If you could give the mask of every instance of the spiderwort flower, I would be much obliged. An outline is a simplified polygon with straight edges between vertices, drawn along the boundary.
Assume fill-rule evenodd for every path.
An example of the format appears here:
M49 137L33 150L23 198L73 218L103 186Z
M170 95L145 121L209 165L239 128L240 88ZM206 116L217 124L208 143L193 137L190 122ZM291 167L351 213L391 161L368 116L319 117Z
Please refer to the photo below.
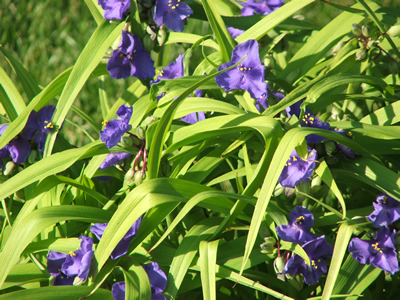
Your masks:
M306 284L311 285L317 284L321 276L327 272L327 265L324 259L332 256L333 251L333 247L327 242L325 237L321 236L304 244L302 247L309 257L311 264L310 268L306 263L305 260L296 254L289 259L286 264L284 268L283 274L291 274L289 275L301 274L304 276L304 280Z
M154 13L154 22L159 26L165 25L168 29L174 31L179 32L183 31L184 27L184 20L190 16L193 12L191 8L185 3L180 0L157 0L156 3Z
M306 111L303 117L302 116L301 125L303 127L309 127L330 130L330 125L329 123L325 123L318 119L318 118L314 117L314 115L306 109ZM320 143L321 141L326 139L326 138L315 134L311 134L307 136L306 137L306 141L313 144Z
M281 225L276 228L277 233L280 238L285 241L302 244L311 240L316 239L317 235L310 232L311 227L312 228L314 220L313 214L307 209L301 206L296 206L289 215L290 223L287 225Z
M98 4L103 8L104 12L104 18L110 20L116 19L118 20L122 20L129 10L130 8L130 0L98 0Z
M242 16L248 16L252 15L257 14L267 15L274 11L283 5L285 3L281 0L248 0L245 2L238 1L243 5L242 10Z
M302 159L297 153L295 149L292 152L279 178L279 183L284 187L294 188L296 184L297 184L301 181L307 182L310 178L316 165L317 153L315 149L308 148L308 155L307 159Z
M52 105L47 105L49 106L45 106L37 112L38 127L38 131L34 137L34 141L38 144L38 148L40 152L43 152L46 139L48 134L52 133L53 129L54 131L54 126L51 120L53 116L56 107Z
M136 235L136 234L141 222L141 216L132 226L121 240L117 245L111 254L111 258L114 260L126 254L130 245L131 241ZM109 223L96 223L91 226L90 230L99 240L102 238L104 231Z
M245 32L245 30L238 29L233 27L228 26L226 27L228 31L232 37L234 39L239 36Z
M399 271L399 266L398 262L396 249L394 245L395 241L394 241L396 233L394 229L392 232L388 227L382 227L377 231L376 236L373 240L366 241L358 238L354 238L350 241L348 249L351 254L355 260L362 264L371 264L376 267L388 272L393 275L395 272Z
M114 166L118 163L132 155L131 153L127 153L121 152L123 153L109 153L101 164L99 168L100 170L104 170L110 168L108 167Z
M79 281L85 281L87 278L89 273L91 261L94 253L92 249L93 245L93 241L91 237L80 236L81 241L80 248L72 253L72 251L68 254L61 253L54 251L50 251L47 259L48 263L47 267L50 274L56 277L54 285L72 285L76 280L77 277Z
M114 50L112 55L107 64L107 69L113 79L128 78L130 75L145 80L145 79L154 77L155 72L154 63L149 54L145 50L138 36L132 35L126 31L122 31L122 38L120 43L118 49Z
M23 137L18 135L18 136L10 141L6 146L1 149L0 150L0 160L8 157L10 156L13 162L19 164L24 163L27 159L31 151L31 146L29 142ZM0 125L0 136L2 135L8 126L7 124L3 124L5 125ZM2 162L0 161L0 167L2 167Z
M148 264L142 266L148 275L151 287L151 300L165 300L166 298L162 294L162 293L166 287L167 282L167 278L165 274L156 262L152 262ZM112 292L114 300L125 300L125 282L118 282L112 285Z
M373 222L376 228L383 226L388 227L392 223L400 219L400 202L387 195L383 194L376 197L376 203L373 202L374 210L368 217L369 221Z
M108 120L104 121L103 123L105 126L103 131L100 131L100 137L103 142L105 142L107 147L111 148L119 143L122 137L125 133L131 129L131 125L129 123L133 112L132 107L125 105L121 105L116 113L120 118L120 120L116 119L108 121Z
M160 71L156 71L157 75L156 80L152 81L151 80L151 84L155 84L163 80L173 79L183 77L184 73L183 66L183 62L184 54L180 54L176 59L174 62L169 63L167 67Z
M265 68L261 63L259 56L259 48L256 40L249 40L235 47L232 53L231 61L222 65L218 69L218 71L225 69L237 63L244 58L244 60L236 67L216 76L216 82L220 87L225 88L225 91L229 91L234 89L245 90L255 99L267 96L267 85L264 79L264 70Z

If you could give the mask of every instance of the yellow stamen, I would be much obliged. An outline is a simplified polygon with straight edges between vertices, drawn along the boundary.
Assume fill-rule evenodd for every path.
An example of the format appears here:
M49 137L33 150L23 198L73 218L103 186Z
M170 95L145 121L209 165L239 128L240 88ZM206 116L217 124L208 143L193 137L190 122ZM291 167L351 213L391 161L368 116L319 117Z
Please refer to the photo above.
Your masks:
M44 126L44 129L53 128L55 127L53 126L52 122L46 121L43 122L47 125Z
M76 254L74 252L70 251L69 253L71 256L72 257L76 256Z
M105 126L107 126L109 122L110 121L106 120L101 123Z

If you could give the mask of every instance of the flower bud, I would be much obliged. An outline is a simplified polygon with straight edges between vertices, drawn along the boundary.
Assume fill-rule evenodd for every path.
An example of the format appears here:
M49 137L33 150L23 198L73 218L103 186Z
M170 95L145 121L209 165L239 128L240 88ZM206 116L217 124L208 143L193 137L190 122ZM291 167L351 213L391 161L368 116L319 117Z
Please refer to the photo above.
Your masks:
M377 43L377 41L375 40L370 40L369 42L368 40L367 47L369 49L370 49L376 45Z
M396 25L391 27L390 27L388 31L387 30L387 34L391 37L399 37L400 35L400 25Z
M347 44L343 41L340 42L334 47L332 51L332 55L336 56L335 55Z
M137 130L137 135L139 139L144 140L145 138L145 133L144 129L140 126L138 126L136 132Z
M157 40L159 44L159 46L162 46L164 44L167 37L167 35L166 31L162 28L161 27L157 34Z
M334 142L330 141L329 141L325 143L325 150L326 152L329 156L333 154L336 149L336 146Z
M134 174L134 179L135 183L137 186L141 184L145 176L145 174L141 171L139 171Z
M356 53L356 59L357 61L361 61L365 59L366 59L367 55L367 51L364 49L359 49Z
M157 121L157 117L153 116L149 116L145 119L144 123L145 127L147 127L156 122Z
M123 136L121 139L121 144L125 147L131 147L133 144L140 145L140 140L133 136Z
M362 29L360 25L356 24L352 24L352 33L356 36L361 36L362 34Z
M12 174L16 165L14 162L10 161L8 162L7 162L4 168L4 172L3 172L5 176L8 176Z
M366 26L364 26L366 25L362 26L362 35L366 37L370 37L371 33L370 29Z
M282 257L277 257L274 261L274 269L277 275L278 274L282 274L285 266L285 259Z
M274 58L270 55L265 55L267 56L264 56L263 62L264 66L268 69L273 69L275 66L275 62Z
M132 169L130 169L125 175L124 179L127 184L130 185L135 181L135 171Z
M389 69L390 73L394 75L398 74L400 70L399 69L399 65L396 61L392 60L390 60L389 65Z
M276 241L274 237L267 237L265 238L264 239L264 243L263 243L260 245L261 249L261 253L268 254L274 253L273 252L275 248Z
M31 151L27 159L27 161L29 164L33 164L36 161L37 157L37 151L35 150L31 150Z

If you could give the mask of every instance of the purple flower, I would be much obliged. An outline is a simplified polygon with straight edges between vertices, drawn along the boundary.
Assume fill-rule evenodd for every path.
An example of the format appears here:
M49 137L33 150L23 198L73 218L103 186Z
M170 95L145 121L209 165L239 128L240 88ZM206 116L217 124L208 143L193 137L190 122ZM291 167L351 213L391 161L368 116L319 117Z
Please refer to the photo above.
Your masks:
M136 234L141 222L141 216L132 226L121 240L117 245L111 254L111 258L114 260L126 254L129 248L131 241L136 235ZM108 224L109 223L97 223L93 225L92 225L90 229L91 232L100 240Z
M4 148L0 149L0 159L3 159L9 157L7 156L11 156L12 161L19 164L24 163L27 159L31 151L31 146L29 142L23 137L18 135L18 136L10 141ZM0 125L0 136L2 135L8 126L7 124L5 125ZM0 167L2 167L2 163L0 160Z
M226 27L228 31L232 37L234 39L245 32L244 30L239 29L232 27L228 26Z
M324 123L313 115L312 113L307 110L306 111L301 121L301 126L304 127L309 127L330 130L330 124L328 123ZM309 134L311 135L306 136L306 141L313 144L320 143L321 141L326 139L327 138L317 135L313 134Z
M131 156L133 154L129 153L109 153L102 163L101 164L99 168L101 170L107 169L110 167L115 165L121 161Z
M100 137L103 142L105 142L107 147L111 148L119 143L122 137L127 131L131 129L131 125L129 123L133 111L132 108L126 105L121 105L116 113L120 118L120 120L116 119L109 121L107 120L103 122L105 126L103 131L100 131Z
M225 69L239 62L243 58L245 59L236 67L216 76L216 82L220 87L225 88L225 91L229 91L234 89L245 90L255 99L267 96L267 86L264 77L264 70L265 68L261 63L259 56L259 48L256 40L249 40L236 46L232 53L231 61L222 65L218 69L218 71Z
M377 231L376 236L373 240L366 241L358 238L354 238L350 241L348 249L351 254L355 260L362 264L371 264L375 267L379 268L392 274L399 271L399 266L397 257L397 253L394 244L394 239L396 234L395 230L391 231L388 227L383 227Z
M79 239L81 239L80 249L73 252L72 251L68 254L61 253L54 251L50 251L47 258L48 262L46 267L51 275L56 277L54 285L72 285L76 277L81 281L85 281L87 278L89 273L91 261L94 253L92 249L93 245L93 241L91 237L80 236Z
M312 213L304 207L300 206L296 206L293 210L289 215L290 223L287 225L279 225L276 229L278 235L282 240L294 243L299 243L299 244L307 242L316 238L318 236L310 232L310 230L313 226L314 218Z
M104 9L104 15L103 15L105 19L111 20L115 19L122 20L130 8L130 0L98 0L98 4Z
M284 4L283 0L248 0L245 2L238 1L243 5L242 10L242 16L248 16L252 15L257 14L267 15L274 11L280 7Z
M170 63L167 67L162 70L158 72L157 77L155 81L151 81L151 84L155 84L163 80L173 79L183 77L184 73L183 68L183 62L184 54L182 54L177 57L175 61Z
M369 221L373 222L376 228L383 226L387 227L392 223L400 219L400 202L385 194L377 196L376 201L373 205L375 210L368 216Z
M284 268L283 274L291 274L289 275L301 274L304 276L304 280L306 284L311 285L318 283L320 277L327 272L327 265L324 259L332 256L333 251L333 247L327 242L325 237L321 236L304 244L302 247L309 257L310 258L311 266L309 267L306 263L303 258L302 258L296 254L289 259L286 264Z
M167 298L162 295L167 283L167 278L164 272L160 269L159 265L155 262L150 263L143 266L143 267L147 274L148 275L151 287L151 300L164 300ZM114 300L125 300L125 282L118 282L112 285L112 292Z
M294 188L296 184L297 184L301 181L307 182L312 175L314 169L316 165L317 154L316 150L309 148L308 151L308 158L305 160L299 157L296 151L297 150L293 150L279 178L279 182L283 187L287 187Z
M52 105L42 107L37 114L38 127L38 131L34 137L34 141L38 144L38 148L40 152L43 152L46 139L48 134L52 133L54 126L51 121L52 118L56 107Z
M122 38L120 43L118 49L114 50L112 55L107 64L107 69L113 79L128 78L130 75L145 80L145 79L154 77L155 73L154 63L149 54L145 50L138 36L132 35L126 31L122 31Z
M356 156L355 152L350 148L346 146L335 142L336 146L340 149L345 157L352 159L354 159ZM343 130L333 130L337 133L339 133L351 139L352 137L351 132L346 132Z
M184 27L184 20L190 16L193 12L191 8L185 3L180 0L157 0L156 3L154 13L154 22L159 26L165 25L168 29L174 31L179 32L183 31Z

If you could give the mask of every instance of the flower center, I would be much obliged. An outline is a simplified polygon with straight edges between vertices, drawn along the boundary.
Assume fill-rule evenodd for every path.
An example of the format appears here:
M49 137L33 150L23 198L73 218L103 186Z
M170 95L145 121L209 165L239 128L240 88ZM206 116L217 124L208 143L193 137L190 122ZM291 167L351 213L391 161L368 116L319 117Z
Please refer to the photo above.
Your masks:
M175 9L179 6L179 2L182 0L172 1L174 0L169 0L168 2L168 6L172 8L170 9Z
M51 123L53 122L45 121L44 122L45 126L44 124L44 129L50 129L54 128L53 124Z
M304 216L298 216L300 217L296 218L295 225L302 225L303 224Z
M315 268L313 269L318 269L318 267L314 260L311 260L311 266ZM320 259L319 258L317 261L318 263L322 261Z
M386 204L387 200L386 202L387 198L385 195L383 198L378 200L380 203L385 204Z
M292 162L296 162L297 160L297 159L294 155L291 157L289 157L289 159L285 165L285 166L289 166L292 165Z
M383 251L382 251L380 247L379 249L379 244L377 241L376 243L371 245L375 250L381 253L383 253Z
M77 256L75 255L77 254L72 251L69 252L69 253L71 257Z
M107 126L109 122L108 120L104 120L102 123L102 125Z
M251 69L249 66L248 68L242 64L241 64L237 66L237 69L241 71L242 72L250 71Z
M313 124L315 119L314 118L310 113L307 114L305 114L302 119L303 122L307 125L309 122L311 126Z

